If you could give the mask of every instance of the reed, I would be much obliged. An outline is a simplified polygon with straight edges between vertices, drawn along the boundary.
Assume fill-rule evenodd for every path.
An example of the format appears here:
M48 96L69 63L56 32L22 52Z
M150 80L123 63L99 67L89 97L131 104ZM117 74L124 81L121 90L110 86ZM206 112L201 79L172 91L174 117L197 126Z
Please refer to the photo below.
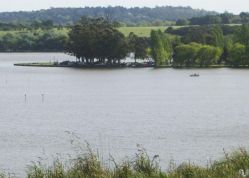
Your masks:
M167 171L160 171L162 170L159 165L159 156L157 155L150 157L144 149L140 149L134 158L129 160L126 160L118 164L113 158L112 161L113 165L112 168L107 168L100 160L98 154L89 149L89 151L76 157L76 158L69 161L69 164L66 164L56 158L52 166L44 166L39 162L34 164L28 169L27 174L27 178L249 178L249 152L242 148L230 154L225 153L223 159L214 162L204 167L200 166L190 163L183 163L179 166L172 166L172 168ZM8 175L0 174L0 178L13 178Z

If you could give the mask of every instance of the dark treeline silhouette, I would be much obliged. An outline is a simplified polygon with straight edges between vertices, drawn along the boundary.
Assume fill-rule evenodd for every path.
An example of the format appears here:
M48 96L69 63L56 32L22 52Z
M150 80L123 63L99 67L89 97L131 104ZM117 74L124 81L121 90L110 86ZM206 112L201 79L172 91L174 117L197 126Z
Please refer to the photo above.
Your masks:
M36 20L29 23L30 24L20 23L1 23L0 21L0 31L19 31L27 29L29 30L36 29L51 29L56 27L61 29L62 27L63 26L58 26L54 25L53 21L51 20L42 20L40 21Z
M218 14L214 15L214 14L204 16L188 18L184 17L186 18L179 19L176 21L176 25L182 26L185 25L201 25L220 24L248 24L249 22L249 13L243 12L238 15L235 15L231 13L225 12L226 13Z
M165 21L175 21L179 19L186 18L198 17L208 15L213 15L217 13L203 10L193 9L190 7L176 7L166 6L162 7L148 8L147 7L141 8L109 7L96 7L74 8L52 8L47 10L43 10L27 12L22 11L18 12L4 12L0 13L0 22L5 23L24 24L28 24L34 21L52 20L56 25L71 25L78 21L82 16L97 17L106 17L110 20L118 21L122 23L130 26L145 25L161 25L165 24Z

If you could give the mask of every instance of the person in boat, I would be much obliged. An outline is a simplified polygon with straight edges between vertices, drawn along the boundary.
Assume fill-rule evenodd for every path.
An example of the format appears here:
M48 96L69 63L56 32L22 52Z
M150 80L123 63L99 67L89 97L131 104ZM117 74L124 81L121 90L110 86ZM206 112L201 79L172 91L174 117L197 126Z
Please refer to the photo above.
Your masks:
M199 77L199 74L195 73L189 76L193 77Z

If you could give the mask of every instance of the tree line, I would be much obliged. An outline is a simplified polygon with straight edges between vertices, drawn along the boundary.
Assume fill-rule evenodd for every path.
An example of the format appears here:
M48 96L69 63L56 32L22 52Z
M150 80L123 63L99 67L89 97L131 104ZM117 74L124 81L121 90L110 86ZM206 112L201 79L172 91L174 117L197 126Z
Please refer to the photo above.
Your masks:
M179 19L176 21L176 25L180 26L193 25L201 25L220 24L248 24L249 22L249 13L245 12L241 12L239 15L235 15L231 13L227 12L219 14L211 14L203 16L198 17L186 18Z
M45 29L59 28L57 29L62 28L62 26L54 25L54 22L51 20L35 20L27 24L23 23L19 22L20 23L6 23L0 22L0 31L17 31L26 30L41 29Z
M143 60L150 59L154 61L155 66L161 67L165 66L182 67L204 67L221 65L225 66L238 67L249 66L249 26L245 24L241 26L238 26L226 35L225 36L223 31L227 29L222 26L217 25L207 26L200 26L188 29L184 29L180 35L171 35L167 32L172 32L172 29L167 30L166 32L152 30L150 38L139 37L132 33L127 38L115 28L113 24L107 21L103 18L90 18L84 17L73 27L69 34L69 46L67 50L70 54L75 56L83 63L94 65L95 64L120 64L121 60L125 58L130 53L134 53L135 63L137 59Z
M150 37L140 37L132 33L126 38L117 28L116 23L102 17L98 18L82 17L76 24L72 26L68 34L60 30L46 28L45 30L38 30L21 31L17 33L8 32L4 33L0 33L0 51L6 52L23 51L63 51L78 58L78 63L89 65L121 65L125 58L130 54L134 54L135 64L139 64L136 59L153 62L155 66L191 67L195 66L202 67L206 67L214 65L237 67L249 66L249 26L246 24L239 26L211 25L205 26L184 27L179 29L169 28L165 32L152 30Z
M165 56L165 58L168 58L168 63L175 67L191 67L195 66L204 67L222 65L222 66L239 67L249 67L249 27L246 23L241 26L237 26L232 33L227 34L229 35L224 35L224 30L220 25L204 26L195 27L194 26L195 30L191 30L185 33L181 36L177 36L174 43L172 43L173 49L172 57ZM173 45L175 43L178 45Z
M22 31L15 33L12 32L0 33L0 52L51 52L64 51L66 43L67 43L68 37L67 35L56 30L50 29L52 30L42 30L26 31Z
M131 26L155 26L164 25L168 24L168 21L175 21L179 19L196 17L214 14L216 14L216 12L201 10L192 9L191 7L175 7L167 6L151 8L146 7L142 8L137 7L133 8L127 8L118 6L116 7L96 7L74 8L53 8L45 10L26 12L21 11L19 12L0 12L0 22L4 23L8 23L28 25L34 21L52 20L55 25L60 25L65 26L72 25L78 21L82 16L95 17L104 17L114 21L118 21L124 25Z

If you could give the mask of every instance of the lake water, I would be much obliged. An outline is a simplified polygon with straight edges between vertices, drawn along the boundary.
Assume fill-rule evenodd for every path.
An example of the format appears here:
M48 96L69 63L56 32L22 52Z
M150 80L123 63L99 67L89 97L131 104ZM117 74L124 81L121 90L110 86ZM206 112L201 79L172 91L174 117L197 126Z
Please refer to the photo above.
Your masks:
M127 69L105 70L92 70L64 68L48 68L14 67L15 62L61 61L75 58L63 54L55 53L11 53L13 54L4 53L0 55L0 168L7 171L23 175L31 161L36 161L41 159L46 162L55 157L67 158L69 154L76 154L79 143L83 145L87 140L93 148L98 150L103 159L110 153L118 160L127 156L133 157L136 152L138 144L142 145L152 156L156 154L160 155L161 162L166 168L172 158L177 163L185 161L192 161L199 164L205 165L208 160L213 160L223 156L223 149L229 151L241 147L249 148L249 70L221 69L180 70L168 69ZM188 76L193 73L200 73L200 78L192 78Z

